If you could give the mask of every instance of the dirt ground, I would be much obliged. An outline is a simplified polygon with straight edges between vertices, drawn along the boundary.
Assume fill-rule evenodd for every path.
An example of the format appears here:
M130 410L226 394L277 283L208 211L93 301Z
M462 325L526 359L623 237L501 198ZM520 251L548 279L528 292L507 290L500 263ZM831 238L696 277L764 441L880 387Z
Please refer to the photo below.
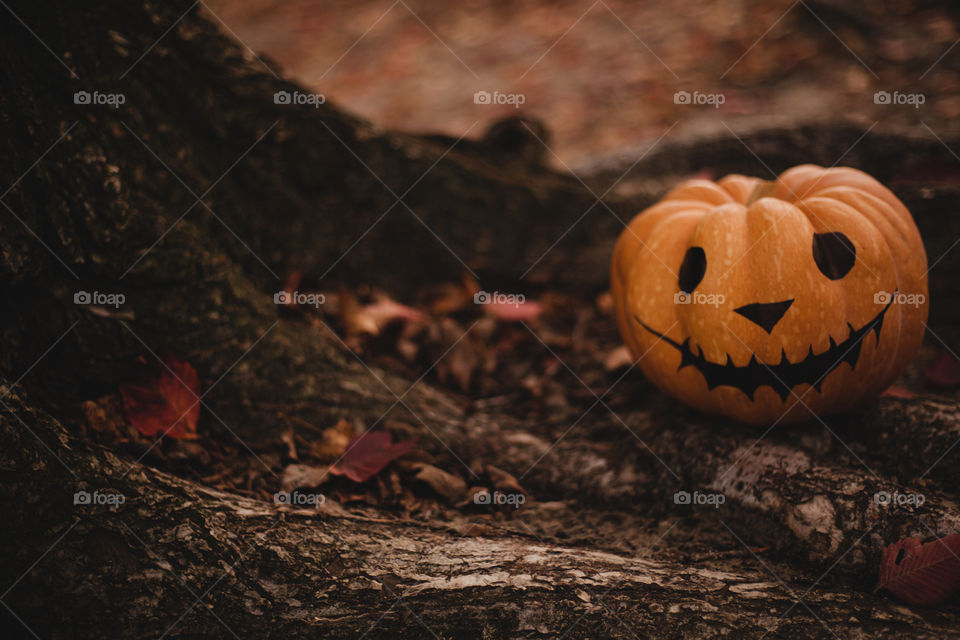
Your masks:
M434 131L454 136L476 137L489 122L518 113L515 104L474 104L475 91L523 95L519 112L543 120L552 134L553 164L574 168L585 159L689 131L727 126L737 131L741 123L847 116L868 125L930 126L942 137L957 128L952 122L960 113L960 54L956 10L924 2L835 2L678 0L664 4L608 0L433 3L421 0L331 1L212 0L206 4L224 29L262 57L264 65L279 75L287 75L324 94L328 100L383 127L412 132ZM879 91L924 95L922 104L876 104L874 94ZM721 104L677 104L674 97L677 91L723 96Z

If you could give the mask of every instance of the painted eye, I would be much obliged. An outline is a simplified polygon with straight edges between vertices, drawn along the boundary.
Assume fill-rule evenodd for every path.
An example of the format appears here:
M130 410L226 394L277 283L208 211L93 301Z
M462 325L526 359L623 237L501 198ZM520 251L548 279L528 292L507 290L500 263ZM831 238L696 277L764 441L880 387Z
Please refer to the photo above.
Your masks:
M826 233L814 233L813 238L812 251L815 262L820 271L829 279L836 280L843 278L854 267L856 252L854 245L845 234L838 232L828 232Z
M690 247L686 252L679 270L678 282L680 290L687 293L691 293L702 280L704 276L706 268L706 258L704 250L700 247Z

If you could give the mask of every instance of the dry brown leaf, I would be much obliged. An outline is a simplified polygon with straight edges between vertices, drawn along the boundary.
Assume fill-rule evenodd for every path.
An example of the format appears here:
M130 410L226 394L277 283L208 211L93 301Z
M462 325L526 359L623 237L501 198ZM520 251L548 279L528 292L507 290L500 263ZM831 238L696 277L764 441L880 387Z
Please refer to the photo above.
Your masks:
M486 465L484 470L494 487L496 489L505 493L518 493L527 494L526 490L521 486L515 476L501 469L492 465Z
M379 335L379 330L375 320L371 317L363 312L363 308L357 299L352 293L346 292L341 292L338 297L339 299L339 306L340 318L347 336L370 335Z
M127 439L133 430L129 427L126 419L123 414L120 398L115 395L108 395L93 401L86 401L79 405L85 427L96 434L98 440L102 442L117 443Z
M415 478L431 487L434 491L447 499L447 501L454 504L463 500L467 490L467 483L459 477L442 470L432 465L426 464L421 464Z
M444 318L440 325L441 339L444 350L450 349L446 355L436 366L438 377L445 385L452 379L461 390L465 391L469 389L473 374L482 362L470 340L461 326L450 318Z
M473 291L466 287L461 285L448 284L441 287L439 295L430 301L429 308L431 314L438 316L444 316L464 309L473 303Z
M598 311L603 314L609 316L614 314L614 305L612 293L611 291L605 291L597 296L595 300L595 304Z
M318 440L311 442L311 453L318 459L325 462L335 460L343 455L353 435L352 422L342 417L335 425L324 430Z
M294 438L294 431L292 426L281 433L281 441L286 447L286 458L297 462L298 458Z
M348 336L368 335L373 336L379 335L384 328L394 321L401 321L418 325L426 324L427 316L414 308L398 303L385 296L381 296L371 304L361 305L353 294L345 292L339 295L341 320Z
M291 464L284 469L282 475L281 483L283 491L287 492L291 492L296 489L314 487L321 485L330 478L329 467L300 464Z
M605 371L610 372L626 367L630 366L634 360L632 355L629 350L624 344L608 353L604 360L604 367Z
M420 347L415 341L405 338L400 338L397 342L396 348L399 354L408 362L414 362L419 354Z

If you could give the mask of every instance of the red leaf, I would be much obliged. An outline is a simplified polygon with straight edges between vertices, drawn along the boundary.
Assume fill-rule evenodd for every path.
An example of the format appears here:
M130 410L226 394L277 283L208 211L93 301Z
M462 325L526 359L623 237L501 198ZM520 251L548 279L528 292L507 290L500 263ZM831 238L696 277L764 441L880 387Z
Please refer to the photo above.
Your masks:
M499 319L508 322L513 322L530 321L534 320L542 313L543 309L542 305L538 301L506 302L491 301L485 305L485 309L486 313Z
M904 399L912 399L918 397L918 394L906 388L896 385L892 385L881 393L881 397L888 397Z
M924 374L926 378L930 383L940 387L954 387L960 384L960 362L950 354L945 353L936 358L927 365L924 370Z
M885 588L902 600L910 604L928 606L940 604L960 588L960 534L953 534L925 544L918 538L907 538L887 546L882 553L880 576L877 589Z
M355 482L364 482L378 473L392 461L413 449L414 441L410 440L394 444L390 433L381 431L379 432L367 432L356 437L351 440L343 457L331 467L330 472L339 475L343 475Z
M196 439L196 427L200 409L199 379L195 370L190 364L169 356L162 359L165 365L149 366L141 359L136 383L121 385L120 390L127 416L134 427L143 435L149 437L167 436L179 439Z

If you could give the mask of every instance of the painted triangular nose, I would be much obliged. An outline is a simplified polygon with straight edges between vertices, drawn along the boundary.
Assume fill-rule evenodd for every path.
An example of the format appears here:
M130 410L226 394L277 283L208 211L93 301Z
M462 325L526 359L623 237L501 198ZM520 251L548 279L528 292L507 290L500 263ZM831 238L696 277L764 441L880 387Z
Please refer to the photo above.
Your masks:
M756 303L745 305L734 310L734 311L761 327L769 334L793 303L794 299L790 299L784 301L772 303Z

